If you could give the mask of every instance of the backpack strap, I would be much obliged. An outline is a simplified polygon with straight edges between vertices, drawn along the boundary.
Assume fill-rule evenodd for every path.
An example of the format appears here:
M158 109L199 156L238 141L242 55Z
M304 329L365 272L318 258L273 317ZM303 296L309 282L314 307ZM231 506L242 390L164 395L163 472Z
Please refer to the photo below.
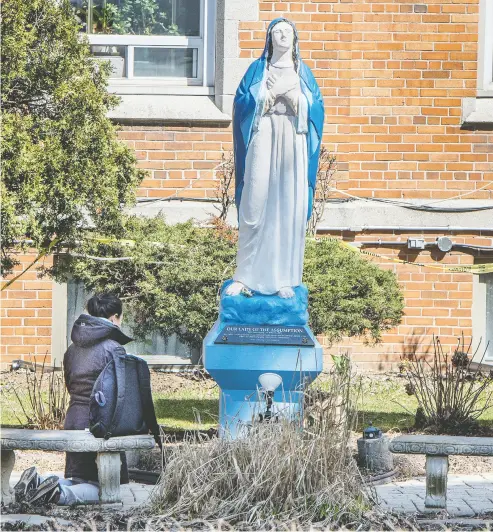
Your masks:
M107 439L112 436L112 432L119 422L124 404L125 390L125 373L126 369L125 356L125 352L122 348L123 352L111 353L114 363L116 380L117 396L116 404L112 420L109 426L109 430L104 438Z
M144 419L158 446L162 451L162 443L160 435L160 428L157 422L154 406L152 399L152 395L150 383L150 373L146 362L141 359L137 359L137 367L141 400L144 414Z

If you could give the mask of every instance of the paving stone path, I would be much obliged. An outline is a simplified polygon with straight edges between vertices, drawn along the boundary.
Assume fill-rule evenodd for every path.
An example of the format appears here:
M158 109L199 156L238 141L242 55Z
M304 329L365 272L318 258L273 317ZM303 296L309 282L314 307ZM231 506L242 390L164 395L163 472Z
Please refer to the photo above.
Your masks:
M450 517L478 517L487 512L493 512L493 473L486 473L479 475L448 475L447 508ZM409 480L394 482L374 487L382 508L411 514L420 513L428 513L424 506L425 492L425 477L420 477ZM146 502L152 490L152 486L136 483L121 486L123 505L118 507L118 511L127 510ZM53 518L26 514L1 515L0 523L23 521L30 524L39 524ZM17 482L21 472L13 474L11 480L13 485ZM58 525L66 524L63 519L58 519ZM63 476L62 472L57 476Z
M493 512L493 472L474 475L448 475L447 504L447 510L450 516L461 517L475 517L487 512ZM425 497L425 476L409 480L393 482L375 487L380 502L383 508L406 513L429 513L430 510L425 509L424 503Z

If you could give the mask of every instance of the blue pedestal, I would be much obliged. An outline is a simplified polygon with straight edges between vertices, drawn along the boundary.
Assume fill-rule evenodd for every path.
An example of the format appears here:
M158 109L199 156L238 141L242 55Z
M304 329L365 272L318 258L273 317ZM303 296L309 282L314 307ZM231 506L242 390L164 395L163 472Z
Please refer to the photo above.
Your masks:
M302 411L303 391L304 386L314 380L322 370L323 357L322 348L311 331L307 326L302 326L313 342L313 346L299 345L246 345L222 343L215 343L224 327L231 323L218 320L204 340L204 366L221 388L220 398L220 435L224 437L237 438L247 434L252 421L266 412L266 398L259 381L259 375L270 372L278 374L282 379L282 383L275 392L271 409L273 417L283 417L295 420L299 418Z

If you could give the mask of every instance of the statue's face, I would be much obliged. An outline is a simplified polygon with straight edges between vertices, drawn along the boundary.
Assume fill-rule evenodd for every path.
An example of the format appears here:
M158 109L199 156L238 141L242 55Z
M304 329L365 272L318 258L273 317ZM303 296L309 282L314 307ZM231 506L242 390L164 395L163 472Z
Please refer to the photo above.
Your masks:
M272 42L274 50L285 52L293 47L294 32L292 26L286 22L281 22L276 24L272 30Z

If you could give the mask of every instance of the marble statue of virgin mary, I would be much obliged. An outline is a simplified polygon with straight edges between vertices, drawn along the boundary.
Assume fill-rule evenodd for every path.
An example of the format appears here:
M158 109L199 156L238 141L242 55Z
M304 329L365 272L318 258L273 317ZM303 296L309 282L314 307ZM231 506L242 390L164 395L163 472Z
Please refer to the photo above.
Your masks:
M234 102L233 125L236 188L235 198L238 211L239 235L236 270L231 284L226 288L226 295L238 295L247 289L267 295L276 294L286 299L294 296L293 288L301 284L302 279L306 226L312 209L324 119L323 100L317 83L311 71L300 57L297 32L293 23L283 17L272 21L268 28L263 55L250 66L238 87Z

